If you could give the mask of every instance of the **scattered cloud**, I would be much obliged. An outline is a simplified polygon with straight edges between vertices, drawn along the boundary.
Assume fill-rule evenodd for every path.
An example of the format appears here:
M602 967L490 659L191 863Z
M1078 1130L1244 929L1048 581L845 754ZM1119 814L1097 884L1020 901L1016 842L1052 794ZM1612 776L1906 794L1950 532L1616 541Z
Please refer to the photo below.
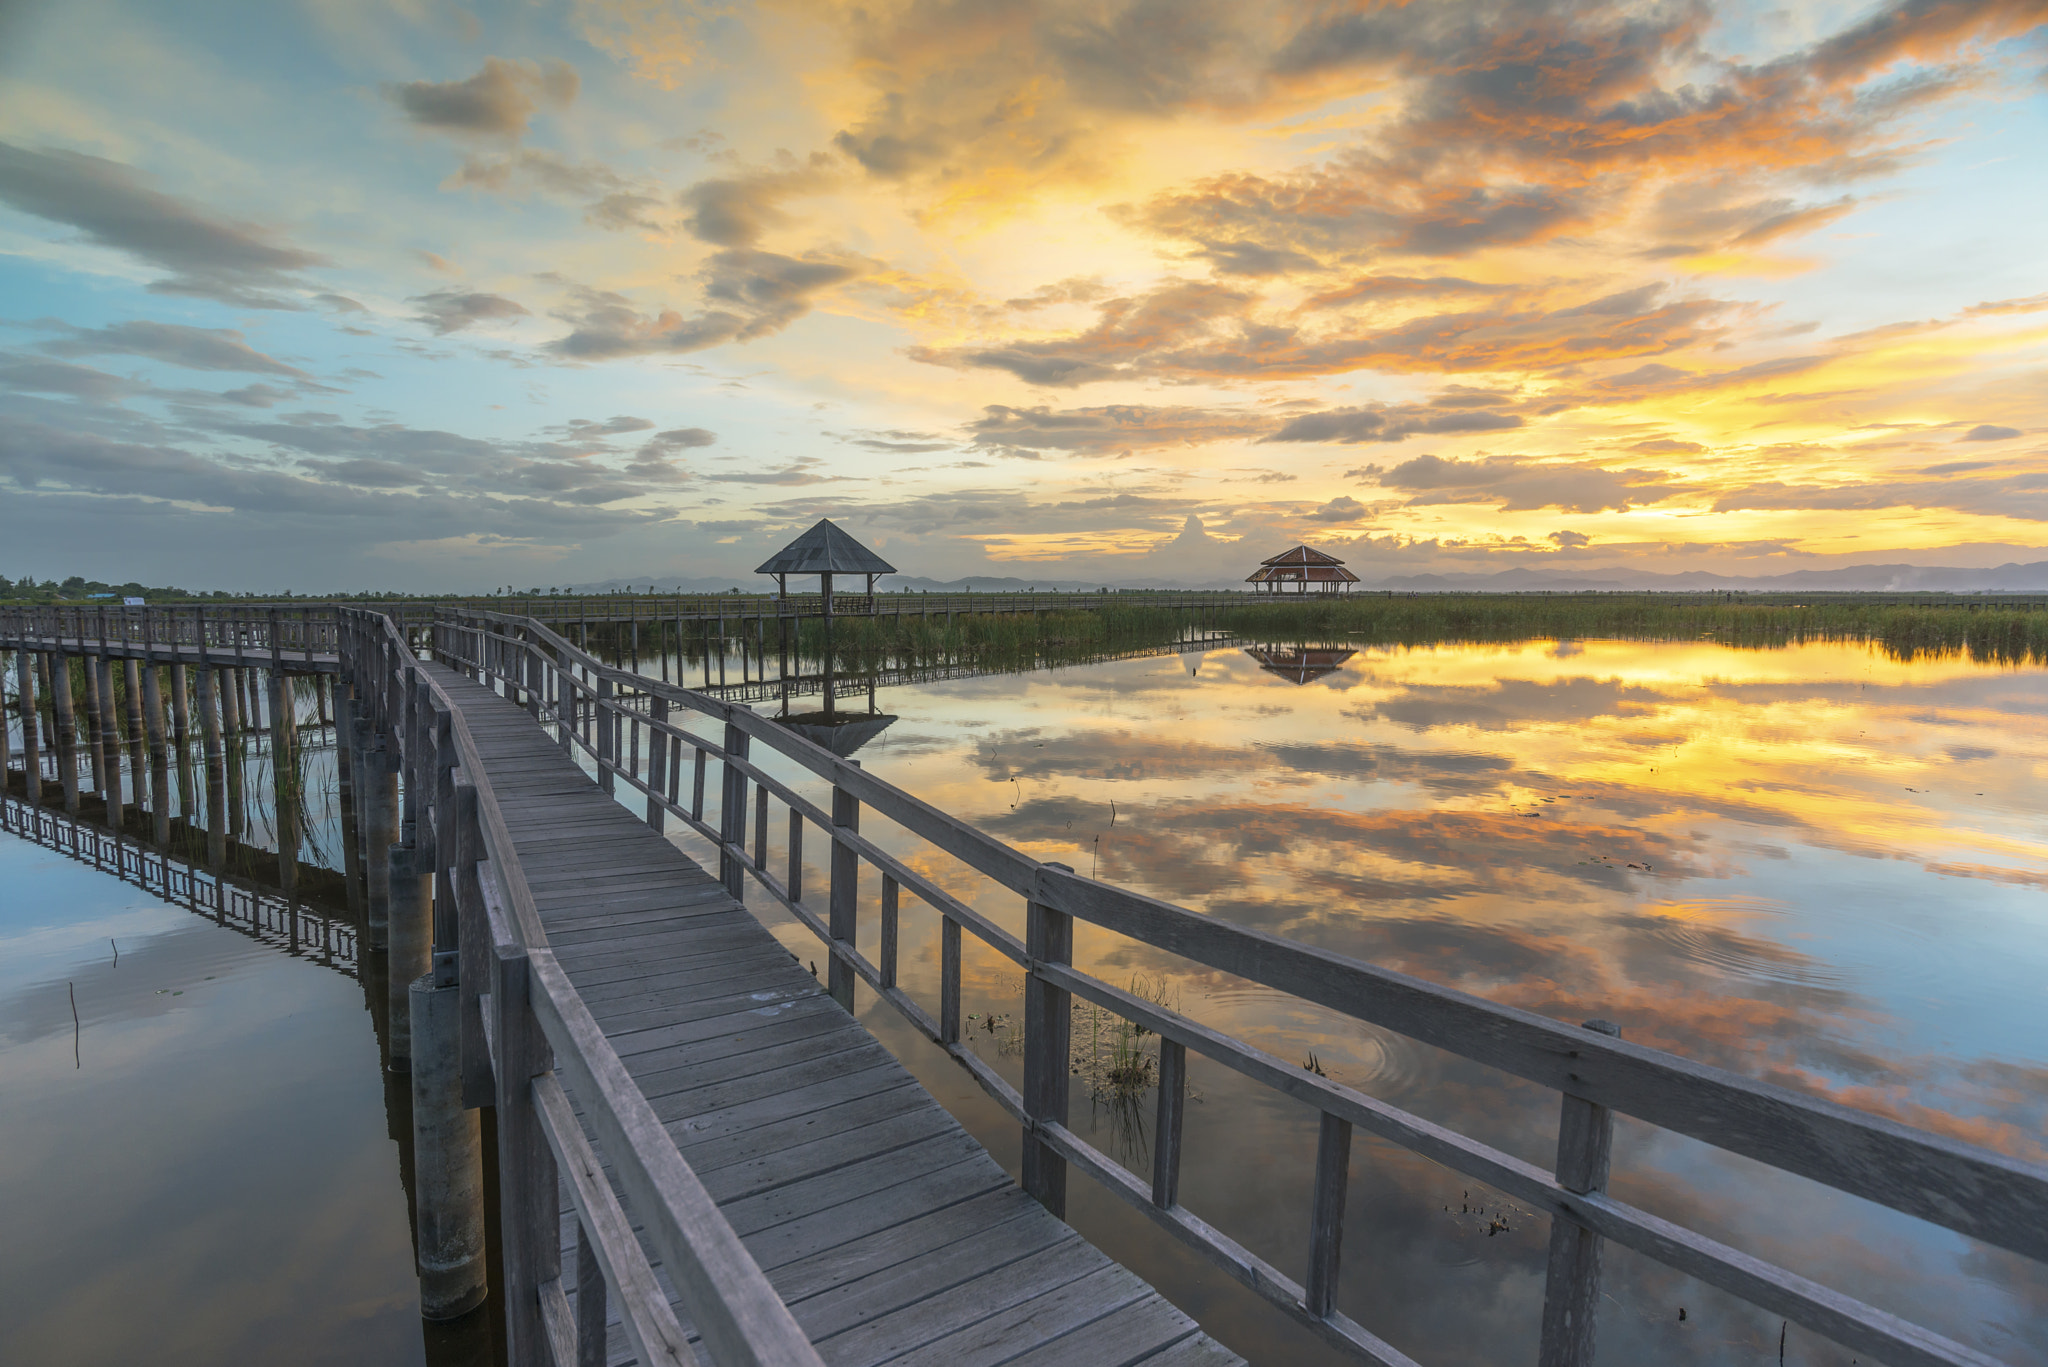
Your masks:
M530 316L527 309L513 300L488 292L438 291L414 297L410 302L420 306L419 320L431 327L437 335L445 335L465 329L477 323L507 320L513 318Z
M78 229L88 241L171 273L148 286L155 293L204 297L242 308L293 309L303 305L277 291L304 288L296 273L326 263L325 257L283 243L273 231L224 218L188 201L151 188L142 175L128 165L60 148L38 152L0 141L0 201L24 213Z
M45 351L64 356L131 354L189 369L274 374L301 380L311 379L306 372L255 350L244 341L242 332L231 329L210 329L140 320L89 329L66 327L59 338L42 344Z
M1970 429L1960 440L1967 441L1993 441L2009 439L2022 435L2019 429L1989 424L1980 424Z
M575 99L581 84L575 68L563 61L542 63L487 57L477 74L459 81L440 82L418 81L384 86L384 93L416 127L456 135L516 139L526 134L532 116L544 105L565 108Z

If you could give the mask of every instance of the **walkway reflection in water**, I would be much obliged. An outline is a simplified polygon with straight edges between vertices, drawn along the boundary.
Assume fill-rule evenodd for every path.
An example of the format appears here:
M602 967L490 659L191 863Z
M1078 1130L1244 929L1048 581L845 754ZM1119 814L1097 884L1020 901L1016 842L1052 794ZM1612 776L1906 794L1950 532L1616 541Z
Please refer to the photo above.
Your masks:
M366 1363L448 1366L478 1356L474 1345L423 1340L406 1202L375 1037L361 986L349 977L218 926L58 854L0 835L0 1078L0 1192L9 1237L1 1245L0 1362L81 1364Z

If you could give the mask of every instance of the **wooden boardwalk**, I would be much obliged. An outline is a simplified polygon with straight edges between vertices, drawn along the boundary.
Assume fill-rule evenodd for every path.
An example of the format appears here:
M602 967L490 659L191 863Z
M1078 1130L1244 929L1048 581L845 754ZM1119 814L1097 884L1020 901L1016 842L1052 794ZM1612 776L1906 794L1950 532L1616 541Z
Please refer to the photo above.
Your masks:
M679 1148L827 1363L847 1367L886 1363L1219 1367L1240 1361L1136 1276L1117 1265L1031 1199L858 1021L847 1014L751 913L683 852L601 791L527 712L450 669L427 666L460 710L481 752L555 955ZM564 1253L574 1246L576 1225L564 1188ZM632 1360L615 1319L609 1361Z

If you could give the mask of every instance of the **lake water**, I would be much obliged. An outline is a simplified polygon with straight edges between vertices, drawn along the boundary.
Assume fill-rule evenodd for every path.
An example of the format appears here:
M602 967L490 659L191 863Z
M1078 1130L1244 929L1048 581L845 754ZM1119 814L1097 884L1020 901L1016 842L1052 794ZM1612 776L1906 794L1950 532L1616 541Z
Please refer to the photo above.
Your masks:
M1606 1016L1637 1041L2039 1160L2048 1119L2048 1039L2039 998L2048 972L2048 839L2039 820L2048 768L2048 675L1827 645L1772 650L1587 641L1256 656L1235 648L878 690L886 724L855 754L871 771L1032 853L1174 901L1568 1021ZM422 1360L403 1194L362 989L43 852L0 837L0 1182L13 1234L0 1276L33 1315L0 1317L0 1360ZM2015 1362L2048 1357L2048 1278L2034 1265L1623 1119L1611 1186L1624 1198ZM1363 1134L1355 1143L1339 1308L1426 1364L1531 1360L1540 1315L1547 1221ZM1081 925L1076 962L1243 1039L1547 1167L1553 1154L1557 1095ZM1194 1058L1181 1198L1188 1207L1291 1275L1303 1268L1316 1125L1314 1112ZM1602 1363L1768 1361L1780 1321L1610 1247ZM1069 1216L1256 1363L1343 1361L1076 1175ZM861 1014L1014 1171L1018 1129L962 1072L864 992ZM967 937L965 1009L977 1050L1015 1081L1020 976ZM1151 1097L1090 1103L1086 1056L1074 1097L1075 1127L1138 1171L1149 1171ZM955 894L1021 932L1019 901L872 817L864 828ZM937 921L905 898L902 978L915 997L937 1002ZM1787 1362L1848 1364L1850 1356L1792 1327ZM105 1353L52 1353L36 1335L82 1323ZM1083 1056L1110 1048L1114 1024L1081 1013L1074 1035ZM763 911L800 958L822 960L807 930ZM80 992L79 1066L74 1066L66 983ZM861 946L876 952L873 882L867 884Z
M2048 979L2048 836L2040 822L2048 764L2048 674L1929 659L1904 664L1850 644L1744 651L1718 645L1589 641L1297 654L1225 650L882 690L875 703L892 721L856 754L871 771L1035 855L1199 909L1570 1022L1605 1016L1639 1042L2040 1161L2048 1122L2048 1043L2040 986ZM2048 1356L2048 1277L2029 1263L1624 1118L1618 1130L1613 1189L1625 1199L2013 1361ZM1541 1305L1548 1222L1444 1170L1360 1135L1355 1149L1339 1308L1425 1363L1513 1361L1531 1356ZM1547 1167L1554 1154L1557 1095L1082 925L1076 962L1176 1004L1194 1018ZM1294 1276L1303 1274L1315 1137L1314 1112L1196 1059L1181 1197L1189 1208ZM1780 1320L1611 1247L1600 1359L1611 1363L1763 1360L1778 1346ZM1077 1176L1072 1218L1255 1361L1340 1361ZM862 1013L1013 1168L1017 1127L883 1003L865 997ZM969 937L965 1010L979 1051L1016 1081L1021 976ZM866 827L956 894L1021 933L1020 900L871 817ZM1076 1127L1148 1175L1150 1094L1131 1113L1076 1082ZM937 996L937 921L905 904L903 981L928 1006ZM1850 1356L1792 1327L1787 1361L1848 1364ZM1114 1026L1081 1014L1076 1051L1110 1048ZM807 930L787 922L784 941L808 961L821 957ZM867 886L862 947L877 952L873 885Z

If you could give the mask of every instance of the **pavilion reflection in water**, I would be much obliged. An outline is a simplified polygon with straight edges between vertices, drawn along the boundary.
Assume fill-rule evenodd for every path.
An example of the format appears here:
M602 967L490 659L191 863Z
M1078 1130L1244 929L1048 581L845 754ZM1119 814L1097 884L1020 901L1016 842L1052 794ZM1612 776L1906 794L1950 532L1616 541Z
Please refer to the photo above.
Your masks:
M1297 685L1303 685L1335 672L1356 652L1352 649L1335 646L1267 645L1246 647L1246 653L1260 664L1262 670L1279 676Z

